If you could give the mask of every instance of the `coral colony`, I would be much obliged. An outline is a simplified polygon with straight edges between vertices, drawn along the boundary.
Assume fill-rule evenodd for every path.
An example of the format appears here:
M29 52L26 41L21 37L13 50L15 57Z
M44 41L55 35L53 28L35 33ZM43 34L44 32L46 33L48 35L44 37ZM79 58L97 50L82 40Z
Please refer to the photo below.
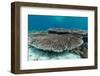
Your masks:
M46 32L32 32L28 34L28 40L29 52L29 56L30 56L29 60L50 60L54 59L52 60L67 59L74 59L87 58L88 42L88 34L86 30L77 30L79 29L75 30L68 29L58 28L51 28Z

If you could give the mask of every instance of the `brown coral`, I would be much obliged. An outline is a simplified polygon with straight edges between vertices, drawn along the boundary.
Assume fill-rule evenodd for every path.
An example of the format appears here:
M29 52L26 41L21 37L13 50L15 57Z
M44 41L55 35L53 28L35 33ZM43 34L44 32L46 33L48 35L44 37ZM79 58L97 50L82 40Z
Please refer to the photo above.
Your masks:
M59 34L46 34L45 36L41 36L40 34L40 36L32 37L32 42L31 46L36 47L34 48L42 49L48 51L59 52L63 52L65 50L70 50L78 47L83 44L83 40L80 38L71 34L57 35Z

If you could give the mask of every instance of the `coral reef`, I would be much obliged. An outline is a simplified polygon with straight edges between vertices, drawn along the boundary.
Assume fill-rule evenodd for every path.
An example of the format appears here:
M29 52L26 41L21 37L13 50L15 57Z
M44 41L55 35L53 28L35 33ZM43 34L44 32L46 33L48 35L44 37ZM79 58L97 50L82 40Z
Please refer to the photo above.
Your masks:
M52 52L57 54L58 53L63 53L63 55L66 50L68 52L65 54L70 53L75 54L81 57L82 58L87 58L88 46L88 42L87 44L88 39L88 35L87 31L83 30L74 30L66 29L68 30L61 28L57 29L57 28L55 29L48 29L48 31L46 32L41 32L29 33L28 38L28 43L29 47L35 48L45 52L49 52L48 56L49 55L51 54L49 53L53 53Z
M49 30L48 28L48 33L59 34L68 34L81 35L82 36L87 35L87 32L88 31L84 30L74 29L76 30L72 29L74 30L68 29L58 28L52 29L54 28L50 28Z
M63 35L59 35L55 34L57 35L51 34L49 34L45 36L40 36L34 37L32 38L32 42L31 46L36 47L34 48L42 49L48 51L61 52L63 52L65 50L71 50L77 47L78 47L83 44L83 40L80 38L74 36L70 34Z

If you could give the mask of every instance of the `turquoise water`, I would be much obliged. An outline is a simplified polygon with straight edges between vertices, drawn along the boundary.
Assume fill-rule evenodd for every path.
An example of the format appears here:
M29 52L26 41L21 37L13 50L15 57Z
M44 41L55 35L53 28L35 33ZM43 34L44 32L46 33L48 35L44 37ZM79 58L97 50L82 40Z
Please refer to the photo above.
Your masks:
M43 31L43 32L48 30L50 28L57 28L72 29L87 30L88 30L88 17L83 17L67 16L52 16L48 15L50 16L44 15L28 15L28 33L35 32ZM30 60L36 60L34 61L39 60L52 60L67 59L80 59L80 56L72 53L64 52L60 54L51 52L52 53L48 52L45 52L41 50L35 49L37 48L29 47L28 50L28 55L29 53L28 58Z
M28 15L28 30L29 32L33 31L37 31L46 30L50 28L58 28L73 29L77 29L88 30L88 17L81 17L67 16L53 16L39 15Z

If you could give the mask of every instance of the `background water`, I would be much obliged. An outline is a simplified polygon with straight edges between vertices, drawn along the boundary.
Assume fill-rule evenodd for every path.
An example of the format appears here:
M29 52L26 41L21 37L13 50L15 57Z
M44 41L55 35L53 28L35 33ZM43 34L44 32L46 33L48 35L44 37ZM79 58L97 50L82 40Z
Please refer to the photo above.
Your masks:
M81 17L67 16L52 16L48 15L50 16L44 15L28 15L28 30L29 32L33 31L37 31L46 30L49 28L58 28L73 29L80 29L87 30L88 28L88 17Z
M39 15L28 15L28 31L29 33L32 32L46 31L50 28L57 28L72 29L87 30L88 30L88 17L82 17L66 16L55 16ZM42 50L37 49L33 47L29 47L28 50L28 60L31 60L29 61L33 60L37 61L38 60L52 60L67 59L79 59L80 57L80 55L72 54L74 53L69 53L66 51L62 53L58 54L58 53L51 52L47 52Z

